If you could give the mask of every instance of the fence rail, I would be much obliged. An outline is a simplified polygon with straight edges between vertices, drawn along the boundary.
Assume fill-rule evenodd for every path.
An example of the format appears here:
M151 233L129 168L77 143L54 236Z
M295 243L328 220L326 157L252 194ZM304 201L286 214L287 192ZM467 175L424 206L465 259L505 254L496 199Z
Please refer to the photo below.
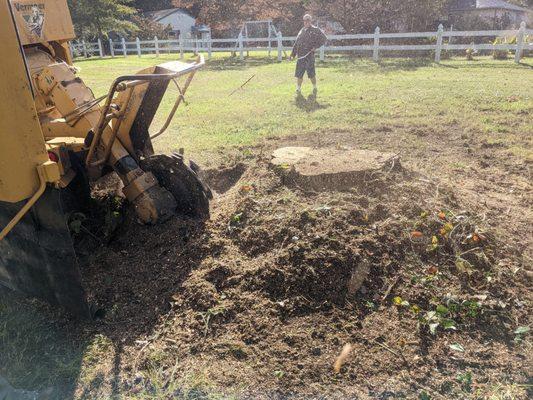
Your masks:
M471 49L475 51L493 50L515 52L514 61L519 63L525 51L533 51L533 30L527 28L523 22L518 30L462 31L445 31L442 25L434 32L381 33L379 26L373 34L363 34L329 35L327 43L319 51L320 60L325 60L326 53L353 52L371 52L374 60L378 61L383 51L403 52L426 51L433 51L435 55L435 61L440 62L443 52ZM296 38L292 36L284 37L279 31L276 38L246 38L241 35L234 39L217 39L209 37L205 39L195 39L161 40L156 37L152 40L143 40L127 41L123 38L119 41L110 40L105 46L99 39L96 43L76 42L71 42L70 46L73 57L103 57L107 54L112 57L126 56L132 54L140 57L144 54L179 53L182 58L185 52L206 52L210 58L213 52L232 52L238 54L242 61L246 53L258 51L268 51L270 57L274 52L280 62L283 58L284 53L291 50ZM512 38L512 43L487 43L487 38ZM387 42L399 39L412 42L397 44ZM474 38L486 38L483 43L475 43ZM354 44L353 41L368 41L364 44Z

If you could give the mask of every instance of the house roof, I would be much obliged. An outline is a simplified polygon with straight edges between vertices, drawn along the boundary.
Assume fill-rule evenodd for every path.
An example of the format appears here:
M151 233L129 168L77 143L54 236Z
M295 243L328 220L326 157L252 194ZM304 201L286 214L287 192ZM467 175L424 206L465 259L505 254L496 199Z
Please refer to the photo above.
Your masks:
M184 15L191 16L188 12L182 9L178 8L173 8L171 9L167 9L149 12L143 13L144 17L150 18L157 22L164 18L176 13L179 13Z
M492 8L496 8L509 10L516 11L530 11L526 8L522 7L506 2L508 1L500 0L477 0L476 3L476 8L481 9Z
M463 11L485 9L501 9L510 11L525 12L531 11L529 9L515 5L503 0L457 0L452 7L452 11Z

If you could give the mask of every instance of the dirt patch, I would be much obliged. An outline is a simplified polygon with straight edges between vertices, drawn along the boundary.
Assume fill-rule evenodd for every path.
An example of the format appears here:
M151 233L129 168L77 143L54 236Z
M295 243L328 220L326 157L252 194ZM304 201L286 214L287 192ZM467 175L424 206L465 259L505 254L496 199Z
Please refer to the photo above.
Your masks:
M529 324L527 281L520 259L510 254L482 215L471 211L457 198L455 187L403 168L382 168L372 179L344 190L312 191L285 184L284 178L262 157L253 163L205 172L218 195L213 203L212 220L203 226L189 220L174 219L164 226L143 227L127 221L110 245L81 260L91 300L108 310L106 318L87 330L108 336L121 352L117 386L125 393L135 392L163 398L174 393L165 383L187 374L201 374L215 390L245 398L278 398L322 396L329 398L372 398L417 397L425 392L436 398L467 398L476 393L489 393L495 385L525 383L529 378L525 342L516 341L515 329ZM333 372L333 364L346 342L355 348L338 375ZM523 389L516 398L527 398Z
M210 186L214 190L219 194L224 194L235 185L236 185L245 172L247 167L244 163L239 163L235 165L230 167L221 167L216 169L212 169L204 172L204 179Z

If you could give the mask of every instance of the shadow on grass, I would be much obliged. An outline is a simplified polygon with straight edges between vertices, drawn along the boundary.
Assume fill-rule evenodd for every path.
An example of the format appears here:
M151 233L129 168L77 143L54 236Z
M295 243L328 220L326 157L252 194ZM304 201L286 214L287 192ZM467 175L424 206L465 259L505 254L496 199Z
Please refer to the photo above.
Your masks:
M321 68L335 68L343 72L356 70L366 72L381 72L408 71L414 71L420 68L431 66L433 62L432 60L424 58L387 58L383 59L376 63L370 59L359 57L348 57L329 57L324 61L318 62L318 66Z
M414 70L432 65L434 61L427 59L420 58L404 59L386 59L377 63L367 58L355 57L345 57L329 57L324 61L317 61L317 66L321 68L334 68L350 70L356 69L372 71L381 70L386 72L390 71L407 70ZM236 57L215 59L207 62L206 69L215 71L228 70L244 70L250 68L270 65L281 63L274 57L270 58L266 57L246 57L243 61ZM282 62L290 62L285 56Z
M86 345L83 341L79 342L69 334L68 321L45 305L39 302L30 300L7 289L0 286L0 372L16 389L35 390L42 390L49 387L54 387L54 398L61 398L68 399L73 398L75 383L79 376L82 360Z
M203 259L203 253L199 249L205 247L202 223L195 221L184 221L177 218L167 222L167 226L149 227L137 226L134 222L121 228L126 232L135 231L139 241L133 244L118 238L107 247L96 249L88 254L78 254L85 285L92 303L105 307L108 315L101 321L81 321L45 304L0 287L0 376L5 378L14 388L32 391L41 391L51 388L53 393L47 399L68 400L76 398L89 399L104 397L114 399L128 393L134 383L126 382L122 376L125 367L130 368L133 355L125 351L143 342L159 330L161 318L172 311L169 305L172 295L179 291L185 278ZM154 270L152 264L145 262L145 249L142 245L150 234L154 242L147 245L161 248L174 261ZM171 227L173 238L177 231L182 239L178 244L174 239L171 245L160 244L155 242L163 232L168 232ZM145 392L150 395L157 385L144 378L135 384L140 393ZM116 248L128 251L129 257L116 257ZM189 399L188 394L178 398ZM145 373L140 369L139 374Z
M264 57L246 57L243 61L238 56L234 57L213 59L207 62L205 69L214 71L233 70L244 70L250 68L270 65L274 64L278 64L277 58L271 57L272 58Z
M498 62L487 62L487 58L467 61L460 57L444 58L441 63L435 63L433 54L413 56L408 58L404 57L382 57L379 62L375 62L369 57L364 57L356 55L328 55L324 61L319 61L317 56L317 67L322 68L335 68L342 72L358 71L363 72L378 72L413 71L432 66L437 67L457 69L492 68L508 68L513 67L533 69L533 65L523 61L518 64L514 63L512 58ZM205 69L210 71L243 70L256 67L267 66L280 63L275 54L271 57L263 56L245 56L244 60L240 60L239 55L214 58L206 62ZM76 65L97 60L104 62L113 58L105 57L103 59L91 58L79 58L75 60ZM159 58L150 56L154 65L169 60L169 58ZM195 58L187 54L183 62L192 62ZM289 62L287 55L285 53L282 62ZM137 58L135 56L129 55L127 59ZM118 60L122 57L118 55L113 60ZM175 60L179 60L178 54Z
M533 69L533 64L531 64L523 62L519 62L519 65L530 69Z
M325 109L331 106L328 104L320 104L317 99L317 94L310 94L306 99L302 94L298 94L295 99L295 105L300 109L308 113L311 113L321 109Z

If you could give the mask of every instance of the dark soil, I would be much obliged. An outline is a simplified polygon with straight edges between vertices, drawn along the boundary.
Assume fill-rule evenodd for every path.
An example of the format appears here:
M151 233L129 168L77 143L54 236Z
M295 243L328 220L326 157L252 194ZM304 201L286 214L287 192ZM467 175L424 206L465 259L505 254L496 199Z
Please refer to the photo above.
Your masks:
M205 172L217 195L212 208L212 220L204 224L176 218L162 226L142 227L128 217L109 242L81 260L90 300L106 310L106 317L85 328L85 335L103 334L114 343L115 377L109 390L117 394L145 394L158 399L181 395L170 383L191 374L203 377L211 390L244 398L423 398L488 398L503 387L520 399L528 396L522 385L530 383L531 357L527 355L529 345L513 332L520 326L529 326L527 278L519 255L508 249L484 215L475 214L467 201L460 200L454 187L400 167L375 175L350 190L316 192L284 185L282 176L270 167L267 159L259 156L252 161ZM347 342L354 348L338 374L333 371L333 364Z

